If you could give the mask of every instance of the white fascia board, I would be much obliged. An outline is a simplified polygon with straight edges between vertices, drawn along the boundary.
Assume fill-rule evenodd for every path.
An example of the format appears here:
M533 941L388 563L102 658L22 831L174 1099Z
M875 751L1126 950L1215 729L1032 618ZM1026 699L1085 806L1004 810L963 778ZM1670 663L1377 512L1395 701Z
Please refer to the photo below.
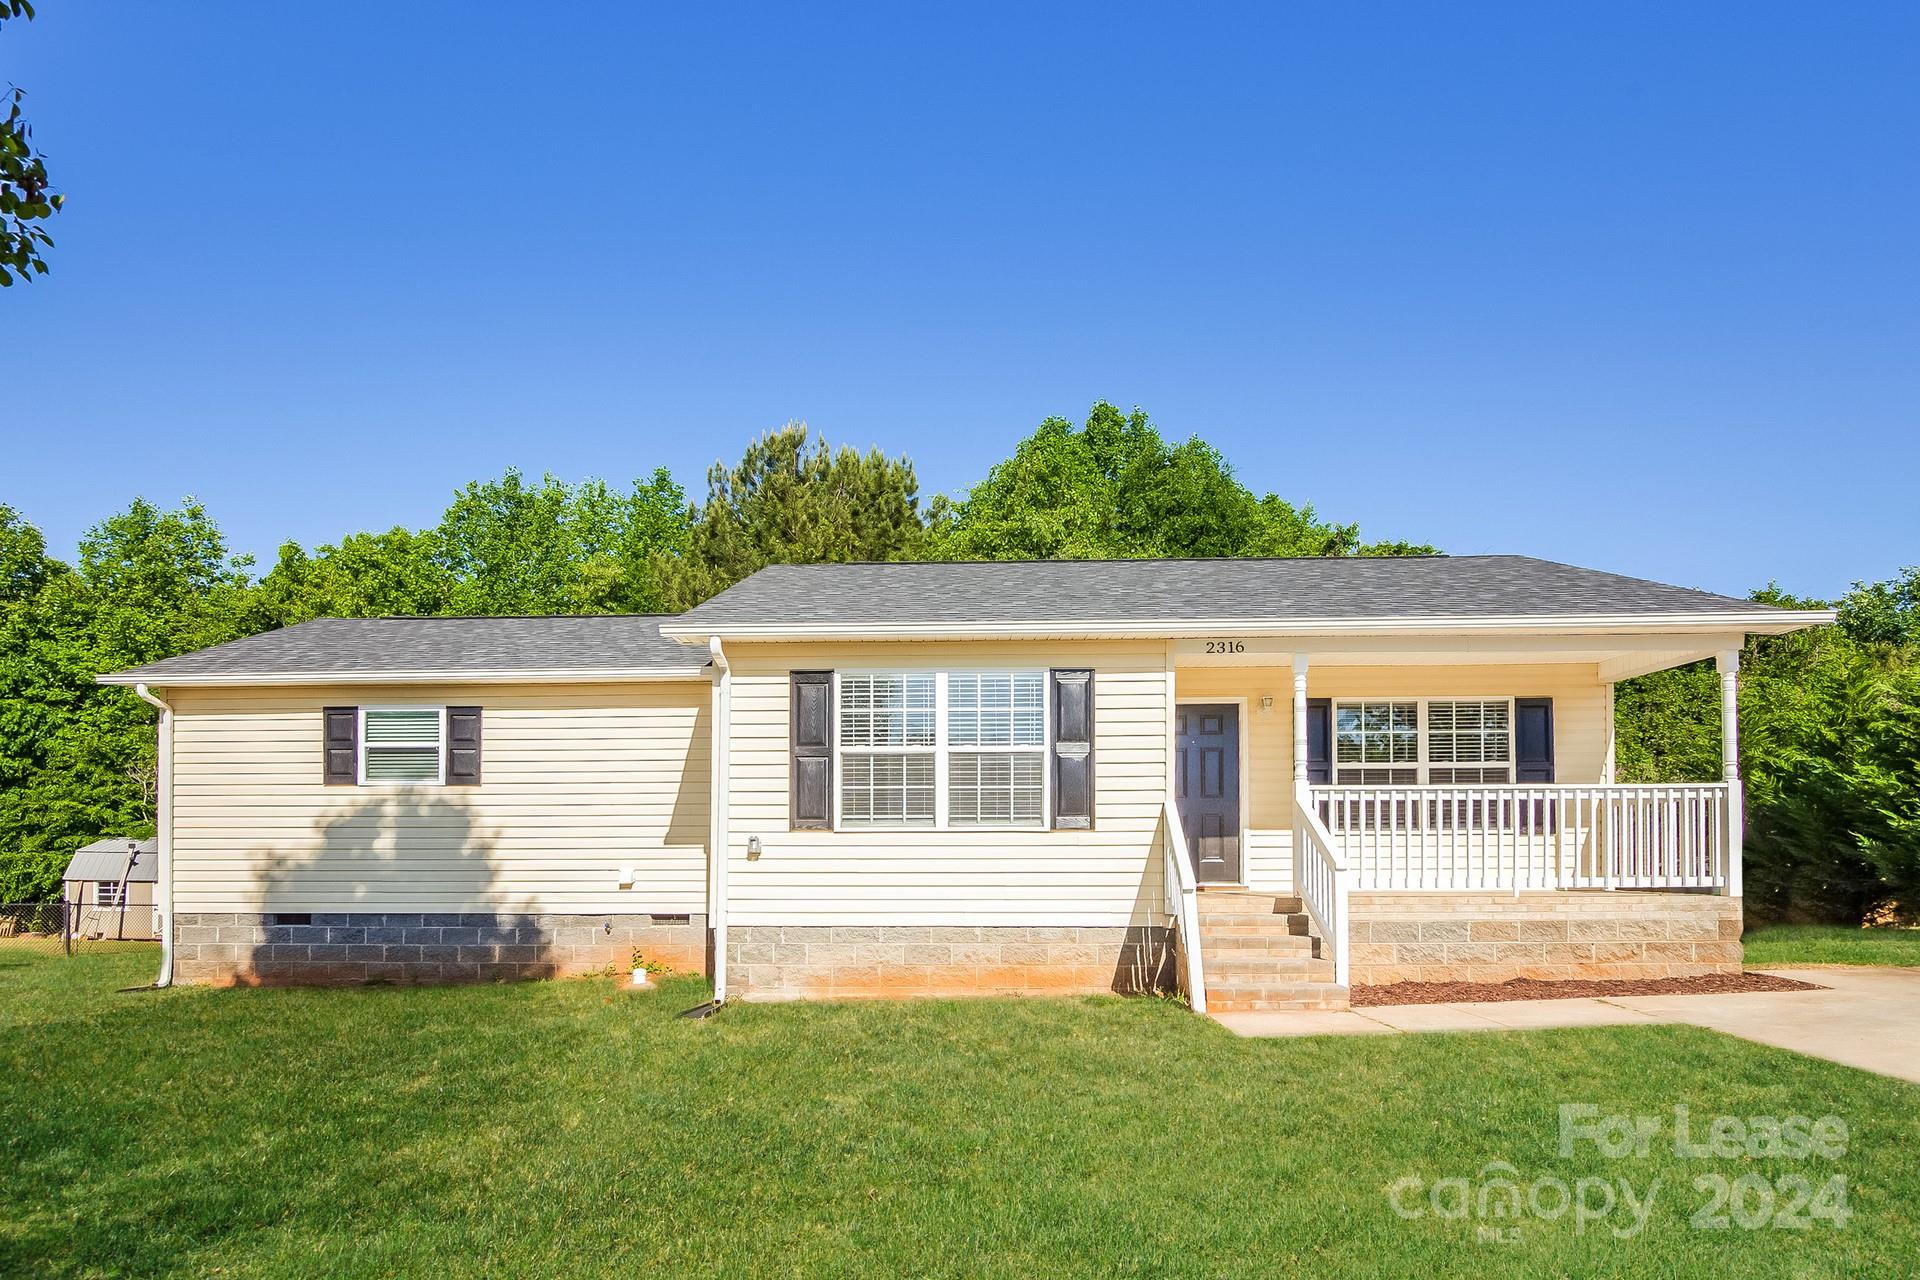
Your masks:
M535 684L578 683L589 684L710 680L710 674L704 665L672 668L487 671L402 671L279 673L227 673L171 676L133 672L96 676L97 684L127 686L143 683L164 688L411 684Z
M1364 635L1459 635L1463 636L1602 635L1622 632L1673 634L1779 634L1835 622L1833 610L1788 611L1768 610L1751 613L1728 612L1695 614L1527 616L1456 619L1415 616L1389 618L1201 619L1114 622L1093 620L1005 623L833 624L805 626L786 624L709 624L692 627L661 626L661 635L684 642L705 644L710 636L747 640L800 641L827 639L888 640L960 640L1076 636L1164 639L1204 635L1309 637Z

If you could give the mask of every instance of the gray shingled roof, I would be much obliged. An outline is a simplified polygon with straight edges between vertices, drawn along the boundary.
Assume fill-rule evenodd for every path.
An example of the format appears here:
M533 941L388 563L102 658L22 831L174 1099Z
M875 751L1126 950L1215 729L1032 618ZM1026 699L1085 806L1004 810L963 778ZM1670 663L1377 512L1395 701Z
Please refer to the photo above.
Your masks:
M1451 557L1156 560L785 565L770 566L669 623L675 630L785 624L794 626L1067 623L1075 624L1419 618L1466 620L1481 618L1763 613L1764 606L1711 593L1519 556L1491 555Z
M111 837L94 841L75 852L62 878L71 881L116 881L157 882L157 840L151 837L135 841L137 858L130 872L128 868L127 837Z
M160 683L179 678L262 676L283 678L428 672L465 676L534 671L694 671L706 665L705 653L660 636L661 615L532 617L317 619L114 674L112 680Z

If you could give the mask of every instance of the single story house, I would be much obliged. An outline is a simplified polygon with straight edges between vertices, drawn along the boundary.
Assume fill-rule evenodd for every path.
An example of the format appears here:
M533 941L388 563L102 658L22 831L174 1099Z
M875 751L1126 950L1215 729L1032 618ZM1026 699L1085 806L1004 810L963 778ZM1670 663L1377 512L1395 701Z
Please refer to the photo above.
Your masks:
M156 838L136 839L121 837L96 840L75 852L63 874L63 898L72 935L78 937L152 941L160 937L155 889L158 876L158 842Z
M173 976L188 982L424 981L548 975L625 965L631 951L710 976L719 998L1096 991L1176 985L1200 1008L1340 1007L1354 982L1692 974L1735 969L1740 959L1741 828L1735 689L1744 639L1830 622L1827 611L1796 611L1519 556L1359 559L847 564L768 567L681 616L321 619L104 677L161 706L161 899ZM1618 680L1706 658L1719 662L1726 748L1722 775L1682 785L1625 785L1614 777L1612 690Z

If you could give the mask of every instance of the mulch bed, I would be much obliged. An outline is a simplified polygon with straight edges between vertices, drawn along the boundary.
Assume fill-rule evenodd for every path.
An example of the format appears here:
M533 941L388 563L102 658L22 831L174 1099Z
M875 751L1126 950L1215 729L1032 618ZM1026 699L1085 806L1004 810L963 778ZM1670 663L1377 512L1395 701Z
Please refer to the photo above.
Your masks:
M1654 979L1588 980L1545 980L1517 978L1501 983L1429 982L1402 982L1384 985L1352 987L1349 1003L1354 1007L1465 1002L1500 1002L1552 999L1683 994L1710 994L1825 989L1816 984L1760 972Z

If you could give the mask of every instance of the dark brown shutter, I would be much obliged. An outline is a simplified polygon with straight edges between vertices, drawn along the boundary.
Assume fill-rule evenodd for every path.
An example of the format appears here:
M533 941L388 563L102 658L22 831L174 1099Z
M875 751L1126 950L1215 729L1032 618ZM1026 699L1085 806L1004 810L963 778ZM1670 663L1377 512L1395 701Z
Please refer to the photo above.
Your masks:
M831 671L796 671L791 673L790 706L790 828L796 830L831 829L833 818L833 704Z
M1092 829L1094 816L1093 671L1085 669L1070 669L1051 672L1054 740L1052 749L1053 783L1053 827L1064 829Z
M1326 698L1309 698L1307 702L1307 779L1310 784L1323 785L1331 783L1331 700Z
M356 785L358 781L358 729L359 715L357 707L325 707L323 711L323 782L328 785Z
M1551 783L1555 781L1555 772L1552 698L1516 698L1514 736L1516 773L1515 781L1519 783Z
M475 706L447 708L447 751L446 784L476 786L481 783L482 732L482 708Z

